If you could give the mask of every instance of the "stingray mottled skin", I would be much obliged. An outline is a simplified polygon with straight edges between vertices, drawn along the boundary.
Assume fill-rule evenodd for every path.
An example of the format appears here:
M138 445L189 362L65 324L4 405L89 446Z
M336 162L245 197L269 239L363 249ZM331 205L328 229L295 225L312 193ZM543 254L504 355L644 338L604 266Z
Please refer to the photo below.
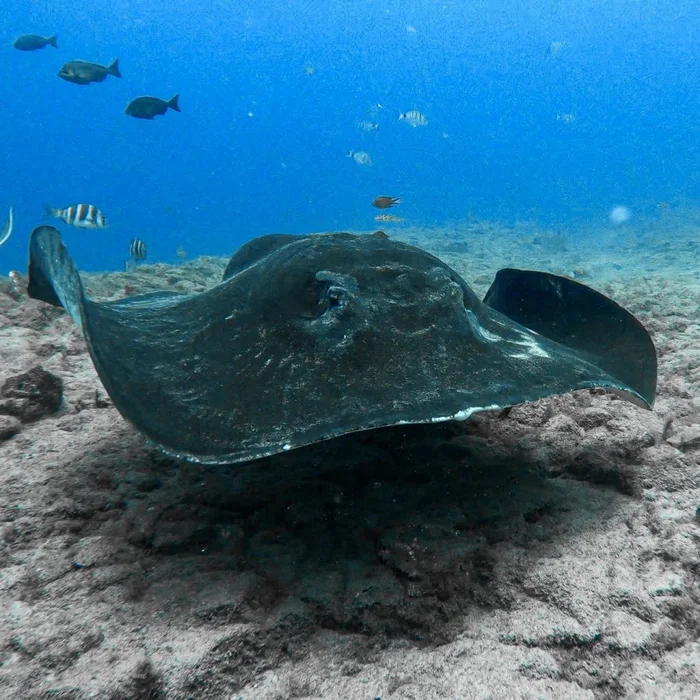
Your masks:
M415 247L377 235L328 234L263 236L244 245L232 258L219 285L199 295L151 294L106 304L86 299L79 276L56 228L41 225L30 234L29 292L32 297L66 308L81 329L98 374L119 412L166 453L201 463L228 463L250 460L352 432L392 425L466 419L475 412L500 408L582 388L599 387L612 390L641 405L652 407L656 382L656 353L648 333L632 315L604 296L573 281L544 273L501 270L483 303L459 275L439 259Z

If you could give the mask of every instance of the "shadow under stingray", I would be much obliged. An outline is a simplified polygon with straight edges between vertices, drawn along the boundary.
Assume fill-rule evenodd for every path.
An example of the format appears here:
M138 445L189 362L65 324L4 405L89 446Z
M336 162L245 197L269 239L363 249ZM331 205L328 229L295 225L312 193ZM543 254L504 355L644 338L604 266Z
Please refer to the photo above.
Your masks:
M347 436L243 465L207 467L168 460L155 451L115 455L105 464L103 447L90 468L90 455L65 485L77 501L100 481L95 472L111 472L107 505L114 525L146 574L131 597L172 615L182 623L221 624L252 621L264 627L278 622L281 610L300 605L294 617L306 629L324 628L434 642L448 641L459 627L459 617L474 608L509 608L513 603L511 582L525 573L523 561L513 570L512 551L535 548L580 532L601 519L619 497L613 490L550 476L549 465L536 463L517 447L490 443L487 420L467 423L385 428ZM99 516L81 532L81 537L104 531L104 518Z

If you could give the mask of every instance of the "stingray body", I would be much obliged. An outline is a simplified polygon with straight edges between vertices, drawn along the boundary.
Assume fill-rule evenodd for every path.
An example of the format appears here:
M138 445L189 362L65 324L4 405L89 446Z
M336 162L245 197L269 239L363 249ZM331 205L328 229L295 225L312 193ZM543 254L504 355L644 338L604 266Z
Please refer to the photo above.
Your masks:
M466 419L476 412L501 408L587 387L608 388L641 405L652 407L656 384L656 352L648 333L632 315L604 296L576 282L545 273L501 270L483 302L457 273L439 259L415 247L375 234L267 235L245 244L230 260L220 284L204 293L191 295L159 293L102 303L86 299L78 273L55 228L43 225L31 233L28 293L38 299L64 307L81 329L100 378L119 412L167 454L202 463L229 463L250 460L357 431L392 425Z

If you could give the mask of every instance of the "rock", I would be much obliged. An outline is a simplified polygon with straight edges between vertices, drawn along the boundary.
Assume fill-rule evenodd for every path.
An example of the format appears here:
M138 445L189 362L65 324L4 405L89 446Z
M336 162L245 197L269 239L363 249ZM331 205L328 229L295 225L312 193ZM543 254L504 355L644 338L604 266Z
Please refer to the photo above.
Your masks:
M62 382L60 378L45 370L40 366L36 366L27 372L10 377L4 382L0 396L0 414L8 414L17 418L26 423L38 420L57 411L61 404L63 392Z
M668 438L668 443L680 451L685 452L700 450L700 425L696 424L682 429L676 434Z
M21 430L21 422L13 416L5 415L0 415L0 442L10 439Z
M602 408L596 406L585 409L577 418L578 424L585 429L591 429L605 425L613 418L609 412Z
M583 429L569 416L565 414L557 414L548 420L544 426L544 429L548 432L552 432L560 434L565 434L572 435L576 437L583 437L584 433Z

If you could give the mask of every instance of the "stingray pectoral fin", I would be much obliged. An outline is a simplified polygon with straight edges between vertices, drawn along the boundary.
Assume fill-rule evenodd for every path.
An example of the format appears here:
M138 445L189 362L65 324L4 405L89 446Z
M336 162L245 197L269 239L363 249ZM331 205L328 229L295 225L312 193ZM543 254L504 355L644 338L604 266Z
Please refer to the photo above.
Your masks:
M285 246L295 239L300 240L306 237L290 234L269 234L254 239L243 244L239 250L232 256L223 273L222 282L247 269L268 255Z
M533 331L573 350L640 396L649 407L653 406L656 392L657 374L657 354L652 340L647 330L632 314L604 295L576 281L549 273L514 269L503 269L498 272L494 281L483 300L486 305Z
M64 245L58 230L52 226L43 225L34 229L30 234L28 278L28 293L31 297L65 309L81 330L84 325L83 305L85 300L83 288L77 269Z

